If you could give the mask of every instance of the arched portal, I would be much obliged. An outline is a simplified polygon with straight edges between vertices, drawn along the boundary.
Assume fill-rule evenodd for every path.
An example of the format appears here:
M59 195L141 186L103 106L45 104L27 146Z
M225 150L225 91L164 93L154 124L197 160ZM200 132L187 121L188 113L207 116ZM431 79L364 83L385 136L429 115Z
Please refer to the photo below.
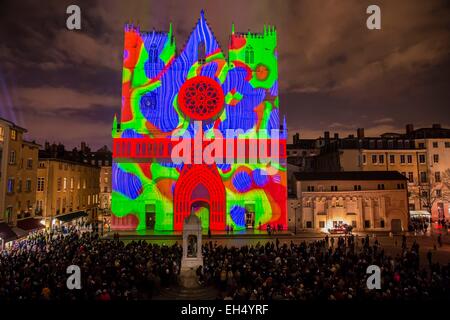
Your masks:
M225 211L226 207L225 198L225 188L215 165L193 164L195 165L185 165L176 184L174 192L174 230L182 230L184 220L191 212L193 204L201 202L209 204L209 225L211 230L225 230Z
M202 229L208 229L210 216L210 209L209 202L204 200L197 200L193 202L191 206L191 210L192 214L195 214L201 221Z

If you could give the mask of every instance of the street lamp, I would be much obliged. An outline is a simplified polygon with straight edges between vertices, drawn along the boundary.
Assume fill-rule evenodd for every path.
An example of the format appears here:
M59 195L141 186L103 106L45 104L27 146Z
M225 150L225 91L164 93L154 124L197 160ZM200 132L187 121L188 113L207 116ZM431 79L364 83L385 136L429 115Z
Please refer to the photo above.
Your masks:
M295 209L294 210L294 217L295 221L294 232L295 236L297 233L297 209L300 208L300 204L296 203L298 204L291 204L291 208Z

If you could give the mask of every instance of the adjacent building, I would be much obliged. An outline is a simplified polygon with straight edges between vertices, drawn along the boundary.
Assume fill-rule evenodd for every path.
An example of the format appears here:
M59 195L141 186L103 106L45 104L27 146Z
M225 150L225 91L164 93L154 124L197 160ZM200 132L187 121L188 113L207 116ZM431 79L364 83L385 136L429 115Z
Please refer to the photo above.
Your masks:
M66 222L85 217L91 220L97 220L100 189L99 187L100 175L100 168L87 162L80 158L73 156L79 152L66 152L63 145L50 144L46 143L45 149L39 152L39 164L37 174L36 208L45 221L47 226L60 222Z
M36 192L36 177L39 145L34 142L27 141L24 136L27 130L7 120L0 118L0 221L8 224L12 226L16 226L18 221L33 216L35 212Z
M385 231L400 232L408 229L408 208L407 179L400 173L393 171L350 171L348 172L299 172L295 173L296 195L288 200L289 216L289 229L294 230L305 230L326 231L345 224L353 226L354 230L363 232L378 231Z
M356 135L350 135L344 138L340 138L336 135L332 139L327 131L322 138L316 139L316 145L321 145L317 155L309 158L309 164L305 166L303 171L314 172L337 171L397 171L407 178L409 194L408 207L411 212L420 211L428 211L432 213L433 220L448 218L450 213L449 208L450 195L449 191L450 179L450 129L442 128L438 123L429 128L423 128L415 130L413 126L408 124L405 133L386 133L376 137L366 137L363 128L359 128ZM312 144L308 139L307 143ZM294 161L289 162L295 165ZM288 150L293 147L288 146Z

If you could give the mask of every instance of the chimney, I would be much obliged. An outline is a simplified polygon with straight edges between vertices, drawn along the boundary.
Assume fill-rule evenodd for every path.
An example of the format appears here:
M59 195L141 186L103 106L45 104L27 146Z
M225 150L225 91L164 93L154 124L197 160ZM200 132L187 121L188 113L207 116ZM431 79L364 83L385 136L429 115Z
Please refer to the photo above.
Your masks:
M81 142L81 152L85 152L86 148L86 143L85 142Z
M441 129L441 124L433 124L432 127L434 129Z
M325 140L329 140L330 136L330 132L329 131L325 131L324 134L324 138Z
M337 140L339 139L339 134L338 133L334 133L334 139Z
M298 132L294 135L293 136L293 144L298 144L300 139L300 136Z
M408 135L412 133L413 133L414 129L414 128L413 124L407 124L406 127L406 134Z
M349 134L348 138L353 139L354 137L354 135L353 134Z
M357 128L357 137L360 139L364 138L365 134L364 133L364 128Z

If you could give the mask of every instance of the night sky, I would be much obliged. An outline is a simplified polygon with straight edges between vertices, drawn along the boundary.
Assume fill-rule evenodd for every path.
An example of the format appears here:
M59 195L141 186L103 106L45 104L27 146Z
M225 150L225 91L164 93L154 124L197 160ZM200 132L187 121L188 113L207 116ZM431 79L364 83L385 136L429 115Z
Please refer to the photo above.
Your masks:
M72 0L37 1L1 0L0 5L0 117L7 118L29 129L28 137L42 144L46 141L64 143L71 148L86 140L94 149L111 143L111 126L114 113L120 113L121 89L121 62L123 50L123 26L126 21L138 22L143 30L168 30L169 23L173 22L177 46L181 50L204 7L206 18L226 53L232 21L238 31L261 32L265 23L275 25L278 32L280 97L281 112L286 114L290 136L298 130L302 137L313 138L323 134L324 129L346 135L355 131L357 127L365 127L367 136L388 132L403 132L405 124L412 123L417 127L439 123L450 128L450 2L426 0L378 1L351 0L233 1L148 1L78 1ZM371 4L380 5L382 13L382 30L372 32L366 28L366 7ZM66 9L71 3L81 6L82 31L70 31L66 29Z

